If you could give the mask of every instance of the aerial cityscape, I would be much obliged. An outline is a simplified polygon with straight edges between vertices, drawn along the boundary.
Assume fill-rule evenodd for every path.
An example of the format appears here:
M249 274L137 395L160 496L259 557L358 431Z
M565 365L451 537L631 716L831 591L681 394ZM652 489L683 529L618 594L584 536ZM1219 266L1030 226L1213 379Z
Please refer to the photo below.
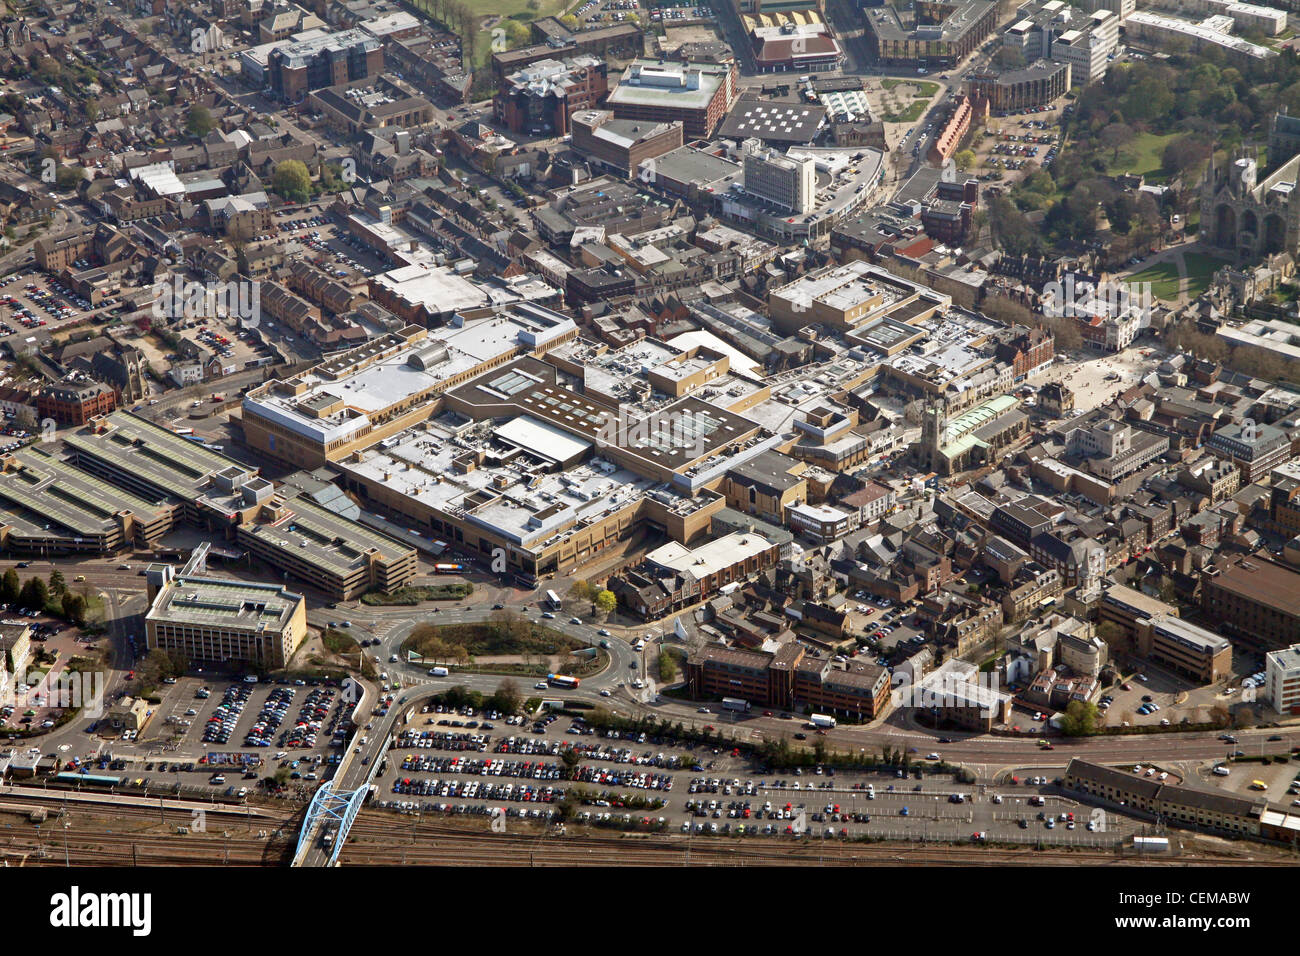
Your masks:
M0 32L0 857L4 867L1044 866L1143 869L1295 866L1300 846L1300 27L1300 6L1198 0L1 0ZM95 903L65 886L50 923L84 927Z

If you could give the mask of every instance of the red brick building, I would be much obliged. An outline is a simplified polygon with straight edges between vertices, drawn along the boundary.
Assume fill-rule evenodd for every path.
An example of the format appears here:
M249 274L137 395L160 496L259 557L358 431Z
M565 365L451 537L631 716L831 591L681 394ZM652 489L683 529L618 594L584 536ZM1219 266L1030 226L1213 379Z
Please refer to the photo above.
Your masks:
M754 705L787 709L809 708L816 712L827 712L865 720L880 716L889 700L891 684L889 672L878 665L855 662L840 666L827 659L811 657L801 644L792 641L780 646L774 653L716 646L706 647L688 660L686 672L688 690L696 700L729 697L743 699Z
M571 119L576 112L598 106L608 92L607 69L605 62L588 55L563 60L545 59L529 65L504 79L493 101L494 118L513 132L564 135L571 133Z
M269 56L267 73L272 91L287 102L299 102L310 92L327 87L338 86L377 76L384 68L383 44L377 39L361 30L351 30L297 43L288 44L275 48Z
M50 418L62 425L82 425L92 418L113 411L117 405L116 392L109 386L96 382L84 383L61 383L47 386L38 393L36 407L41 418Z
M1013 377L1016 382L1021 381L1036 370L1051 363L1054 356L1054 339L1052 335L1040 328L1017 329L1017 334L1001 342L997 348L997 358L1009 362L1013 365Z

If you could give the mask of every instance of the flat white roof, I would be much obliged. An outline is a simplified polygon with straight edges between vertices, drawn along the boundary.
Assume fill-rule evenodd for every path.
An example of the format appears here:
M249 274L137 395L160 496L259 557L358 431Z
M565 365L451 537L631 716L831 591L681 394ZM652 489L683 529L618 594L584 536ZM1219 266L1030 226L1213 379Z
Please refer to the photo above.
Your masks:
M659 566L680 572L689 572L698 578L704 578L725 568L759 554L774 546L774 542L755 532L737 532L710 541L692 550L679 542L671 542L647 554L647 560Z
M545 458L560 462L567 461L581 454L592 447L590 443L582 440L559 428L530 416L520 416L495 429L495 433L499 438Z

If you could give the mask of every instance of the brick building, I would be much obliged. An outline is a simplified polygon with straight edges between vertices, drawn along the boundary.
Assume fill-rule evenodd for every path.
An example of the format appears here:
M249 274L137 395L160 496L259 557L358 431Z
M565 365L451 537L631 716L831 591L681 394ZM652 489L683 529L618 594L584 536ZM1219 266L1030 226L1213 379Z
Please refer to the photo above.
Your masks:
M113 411L117 404L116 392L110 386L97 382L65 382L46 386L38 392L36 405L38 414L43 418L50 418L62 425L83 425L93 417Z
M494 118L513 132L565 135L572 131L571 119L576 112L597 106L608 92L607 65L593 56L581 55L565 60L544 59L529 65L503 80L493 101Z

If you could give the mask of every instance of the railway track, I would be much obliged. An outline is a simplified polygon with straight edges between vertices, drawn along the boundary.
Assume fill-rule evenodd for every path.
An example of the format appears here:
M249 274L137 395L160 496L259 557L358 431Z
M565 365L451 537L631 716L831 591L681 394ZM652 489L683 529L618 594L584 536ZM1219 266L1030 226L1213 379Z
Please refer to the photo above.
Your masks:
M355 822L339 861L345 865L480 866L853 866L860 865L957 866L1074 865L1111 866L1183 866L1232 861L1265 866L1293 866L1291 858L1243 847L1216 857L1192 854L1168 858L1121 856L1109 851L989 847L931 844L868 844L818 840L804 843L690 837L673 834L590 833L582 829L555 836L539 828L505 833L491 833L484 822L418 821L365 810ZM102 804L69 802L55 807L0 797L0 865L19 866L287 866L292 858L302 811L277 813L273 820L208 819L199 830L190 812L134 806L114 807L107 813ZM39 826L28 817L34 808L50 811Z
M199 820L188 810L166 810L134 805L109 806L70 798L65 804L40 804L14 797L0 797L0 861L11 866L184 866L207 865L287 866L292 854L300 813L268 811L271 816L244 818L215 812ZM49 814L38 825L29 818L33 810L45 810Z
M776 842L752 843L721 839L694 839L672 835L551 836L540 833L501 834L440 823L421 823L404 832L392 823L363 814L354 825L339 860L344 865L519 866L523 865L594 866L674 866L907 865L1012 866L1016 865L1185 866L1212 861L1182 856L1163 859L1122 856L1107 851L986 847L951 845L860 844L831 841L801 844ZM1292 866L1289 860L1251 860L1259 865Z

